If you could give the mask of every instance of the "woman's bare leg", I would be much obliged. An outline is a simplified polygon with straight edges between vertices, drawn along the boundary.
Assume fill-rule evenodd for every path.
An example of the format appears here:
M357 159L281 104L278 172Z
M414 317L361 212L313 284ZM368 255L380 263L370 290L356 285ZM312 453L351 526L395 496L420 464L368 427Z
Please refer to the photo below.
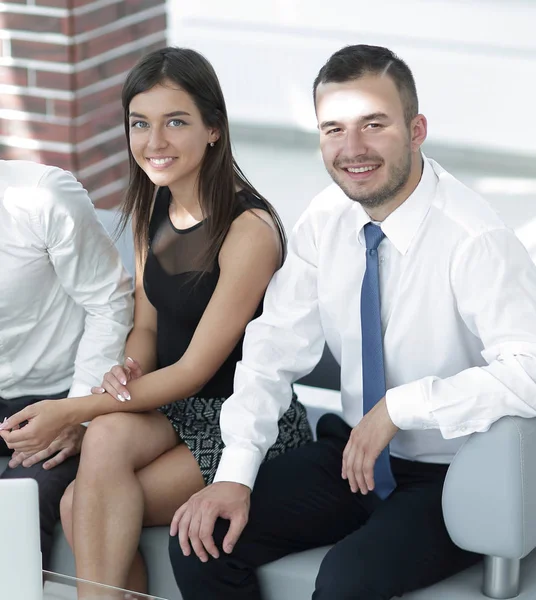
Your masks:
M182 444L164 453L146 467L136 473L143 490L145 508L143 521L145 526L169 525L175 512L190 496L204 487L204 481L196 461L186 446ZM136 552L127 578L126 589L142 592L146 591L147 582L145 565L139 552ZM66 537L72 548L72 509L74 484L70 485L65 494L61 504L62 523Z
M84 438L79 468L74 489L72 539L74 546L77 576L83 579L123 588L126 584L138 547L144 512L144 493L136 472L178 444L177 436L167 418L157 412L138 414L116 413L99 417L90 424Z
M143 522L144 526L167 526L171 524L175 511L195 493L205 487L205 483L197 462L186 445L182 443L161 456L137 473L144 494L145 510Z

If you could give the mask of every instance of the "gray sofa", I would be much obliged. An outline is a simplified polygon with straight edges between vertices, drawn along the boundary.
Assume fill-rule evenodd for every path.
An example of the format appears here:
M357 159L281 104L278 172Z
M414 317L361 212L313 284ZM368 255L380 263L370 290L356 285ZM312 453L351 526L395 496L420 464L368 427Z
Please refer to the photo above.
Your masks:
M455 458L448 472L443 495L443 505L446 524L455 543L464 548L485 555L483 563L427 589L405 595L406 600L475 600L487 597L532 599L536 597L536 521L536 419L526 420L518 418L505 417L493 425L488 432L470 436ZM259 572L267 600L310 600L316 574L327 547L289 556L262 567ZM181 600L168 559L168 527L144 528L141 541L141 551L148 566L150 594L171 600ZM327 352L316 370L302 383L307 384L298 391L306 406L313 426L323 411L337 409L338 379L337 366ZM58 525L53 557L53 570L74 576L74 561L69 548ZM132 247L128 233L117 243L128 270L133 267ZM98 210L102 222L109 231L113 228L112 215Z
M444 514L449 531L455 542L462 547L486 555L483 563L432 587L403 596L408 600L475 600L484 598L483 583L490 598L511 598L517 596L519 583L519 599L533 600L536 595L536 522L536 421L506 417L495 424L487 433L470 436L449 469L443 496ZM313 550L293 555L262 567L259 572L267 600L310 600L316 572L327 548ZM171 600L181 600L168 559L168 527L144 528L141 541L141 550L148 567L150 592L154 595ZM54 547L52 570L70 575L75 575L73 556L58 525ZM315 396L315 405L310 411L314 421L321 411Z

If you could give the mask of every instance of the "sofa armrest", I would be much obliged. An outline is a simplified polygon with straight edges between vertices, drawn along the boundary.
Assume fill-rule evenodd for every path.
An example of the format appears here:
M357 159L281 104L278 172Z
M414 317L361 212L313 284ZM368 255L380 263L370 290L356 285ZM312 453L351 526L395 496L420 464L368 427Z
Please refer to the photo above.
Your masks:
M511 559L521 559L536 547L536 419L525 419L517 417L505 417L497 421L486 433L476 433L470 436L454 458L446 477L443 494L443 509L446 526L454 542L462 548L489 556Z

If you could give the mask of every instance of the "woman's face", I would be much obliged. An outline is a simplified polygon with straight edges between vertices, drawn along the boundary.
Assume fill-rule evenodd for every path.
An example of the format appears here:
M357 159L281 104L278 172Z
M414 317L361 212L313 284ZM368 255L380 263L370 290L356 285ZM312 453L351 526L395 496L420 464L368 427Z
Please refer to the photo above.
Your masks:
M129 107L130 139L130 149L137 163L155 185L169 187L172 193L180 193L181 188L194 186L205 152L212 149L207 145L219 138L217 130L205 126L200 113L190 95L167 79L149 90L134 96Z

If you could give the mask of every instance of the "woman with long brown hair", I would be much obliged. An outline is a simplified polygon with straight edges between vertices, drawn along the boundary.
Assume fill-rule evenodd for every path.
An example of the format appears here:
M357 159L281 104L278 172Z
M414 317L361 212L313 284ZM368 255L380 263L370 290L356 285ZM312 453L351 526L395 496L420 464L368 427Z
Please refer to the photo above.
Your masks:
M18 415L30 422L15 435L14 446L23 451L38 447L69 423L91 421L83 443L78 476L62 499L62 524L75 553L77 577L142 592L146 590L145 570L137 549L142 526L169 525L176 509L213 479L223 446L219 426L220 407L231 394L235 367L241 356L243 334L249 321L260 314L265 289L284 258L285 234L276 212L245 178L232 156L225 103L216 74L208 61L192 49L166 48L148 54L129 74L122 93L131 175L124 205L124 224L132 217L136 256L135 319L125 350L126 362L111 369L93 396L35 404L32 412ZM269 458L312 439L304 407L294 398L290 408L280 419L278 440L269 453Z

